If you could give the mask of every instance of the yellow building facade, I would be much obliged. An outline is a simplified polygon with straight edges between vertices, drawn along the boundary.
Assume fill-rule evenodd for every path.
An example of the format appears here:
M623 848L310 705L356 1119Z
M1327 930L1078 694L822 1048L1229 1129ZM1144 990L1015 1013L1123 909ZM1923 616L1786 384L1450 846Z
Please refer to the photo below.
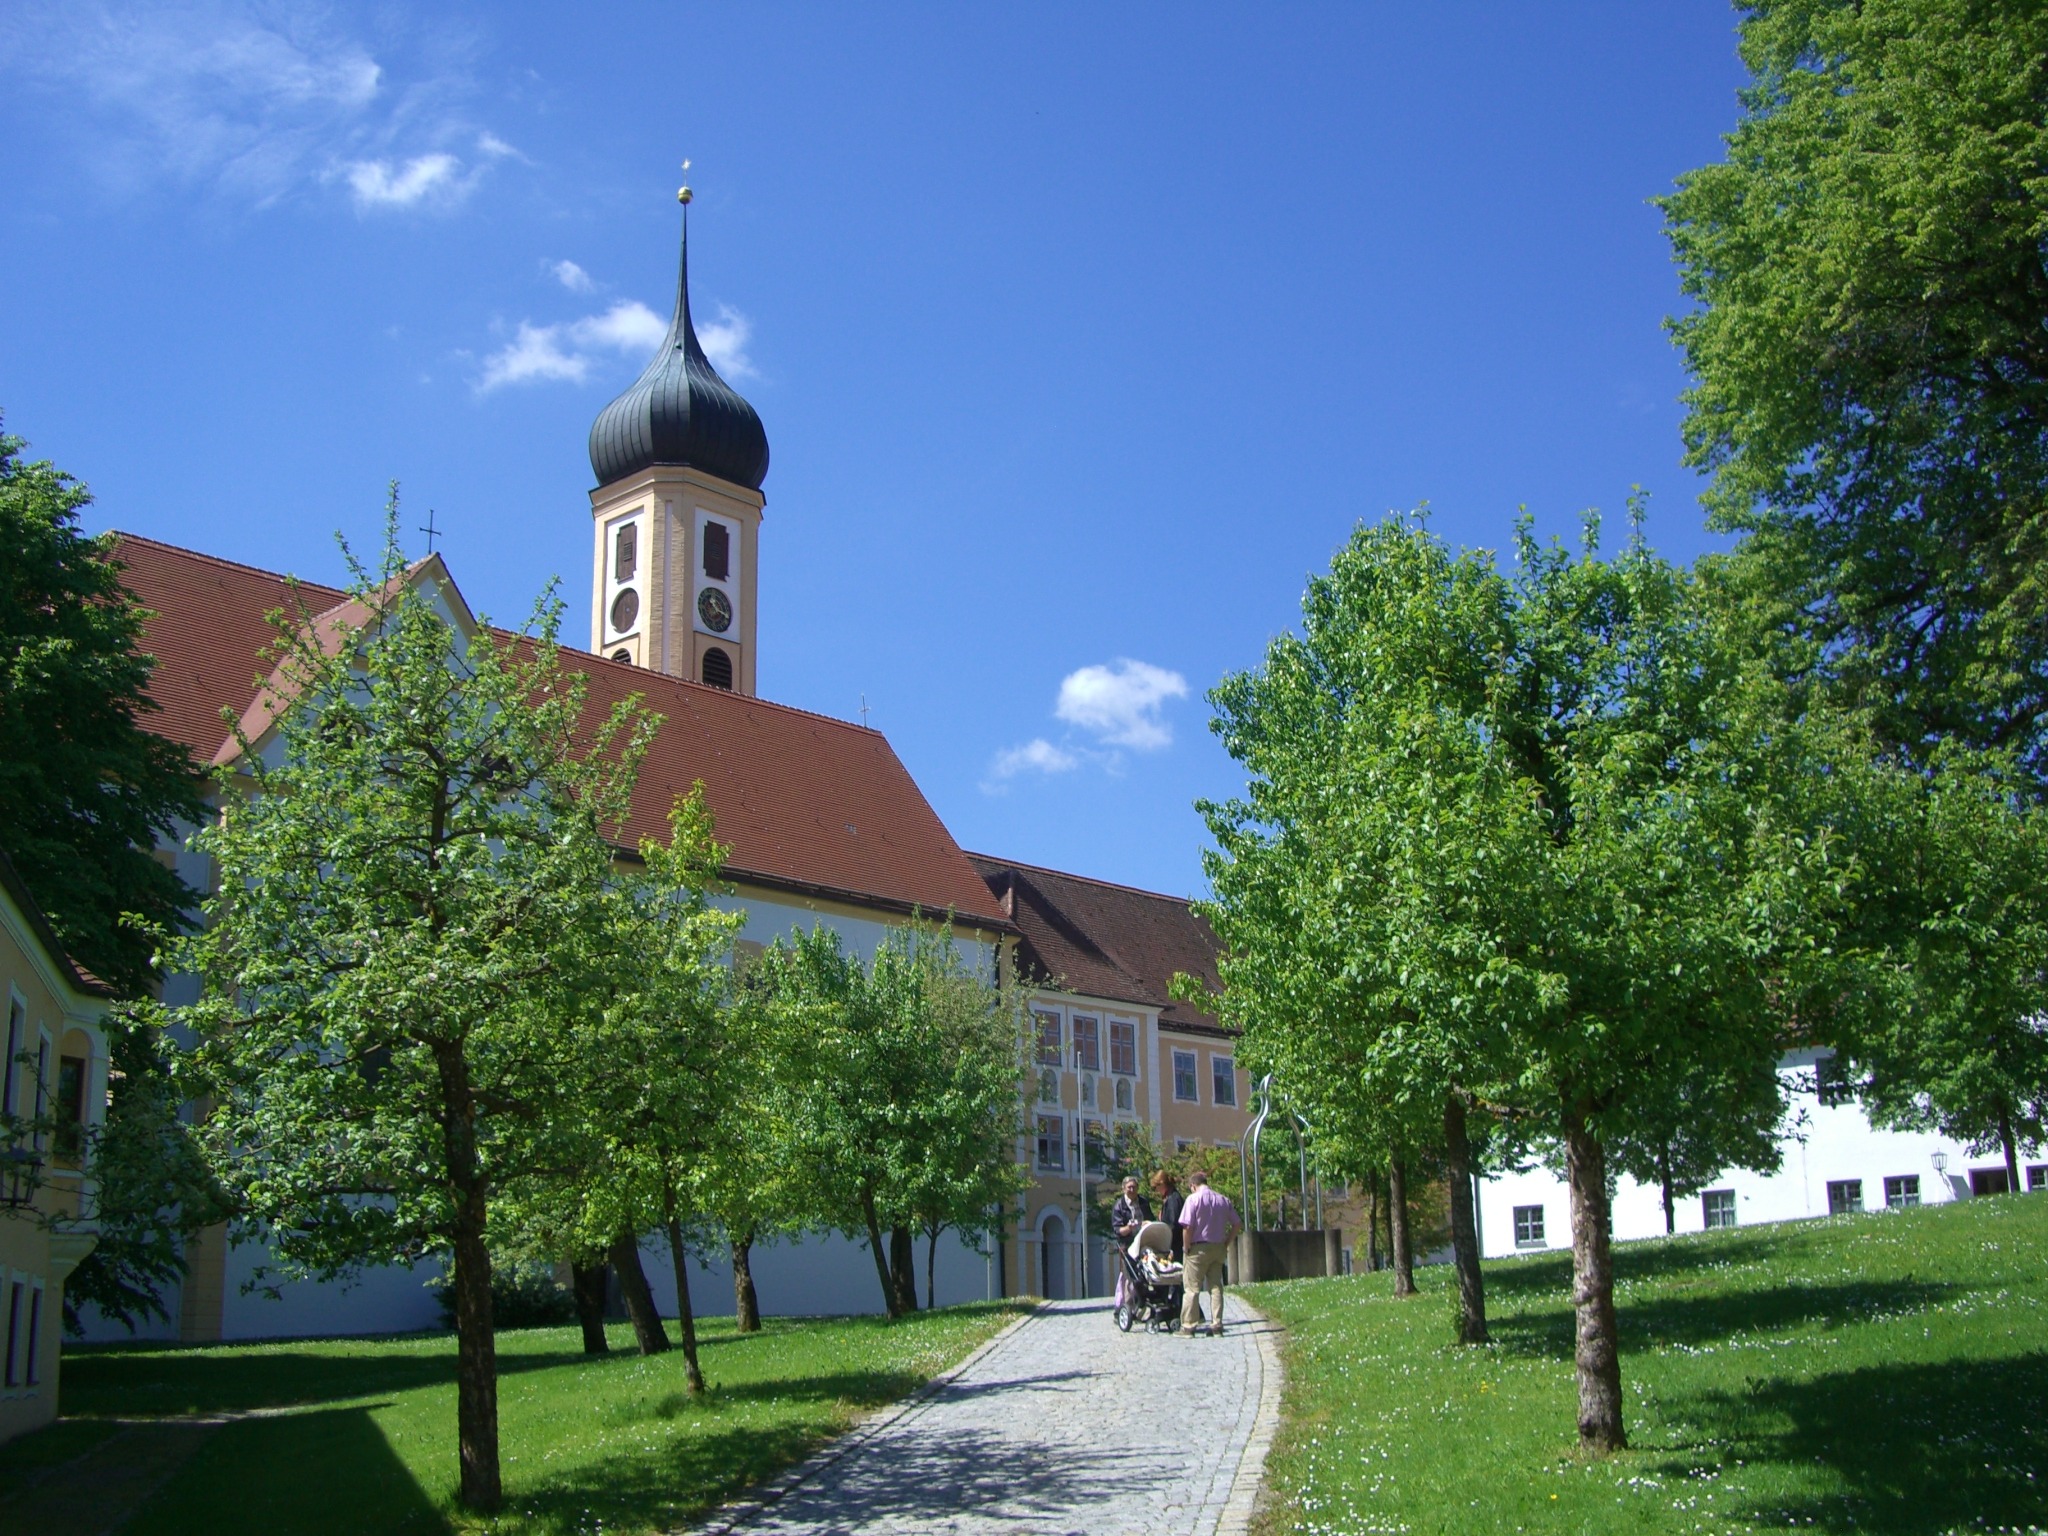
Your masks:
M104 992L72 966L10 863L0 854L0 995L5 997L5 1055L0 1060L0 1442L49 1422L57 1416L64 1282L93 1246L93 1186L87 1160L92 1130L104 1121L108 1060L101 1020L106 1002Z

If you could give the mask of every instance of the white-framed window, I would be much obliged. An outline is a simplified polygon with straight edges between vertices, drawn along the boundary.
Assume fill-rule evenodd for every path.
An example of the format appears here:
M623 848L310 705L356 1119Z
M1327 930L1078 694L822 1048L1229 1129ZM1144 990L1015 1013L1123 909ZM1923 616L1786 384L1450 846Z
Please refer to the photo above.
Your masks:
M1903 1209L1920 1206L1921 1202L1920 1180L1917 1175L1887 1176L1884 1180L1885 1201L1887 1209Z
M1213 1053L1211 1057L1212 1081L1212 1103L1221 1106L1235 1107L1236 1102L1234 1058Z
M1083 1073L1080 1079L1080 1102L1084 1107L1093 1108L1099 1107L1098 1101L1097 1078L1091 1074Z
M1079 1070L1092 1073L1101 1071L1099 1020L1093 1016L1076 1013L1071 1016L1071 1032L1074 1067Z
M1135 1020L1110 1018L1109 1026L1110 1071L1121 1076L1135 1076L1137 1072L1137 1024Z
M1829 1214L1836 1215L1863 1211L1862 1185L1860 1179L1829 1181L1827 1187Z
M1544 1206L1539 1205L1514 1206L1513 1217L1515 1241L1517 1249L1543 1248L1547 1245L1545 1235Z
M31 1389L37 1387L41 1380L40 1340L44 1294L44 1286L36 1282L29 1292L24 1377L23 1385Z
M2040 1191L2048 1188L2048 1164L2031 1164L2026 1168L2027 1188L2029 1192Z
M1179 1102L1199 1102L1196 1053L1192 1050L1175 1049L1172 1054L1174 1099Z
M1735 1226L1737 1222L1735 1192L1731 1189L1706 1190L1701 1195L1704 1225L1708 1230Z
M1038 1075L1038 1101L1047 1104L1056 1104L1059 1099L1058 1073L1052 1068L1042 1068Z
M4 1369L0 1369L0 1387L11 1390L21 1385L20 1370L22 1363L23 1330L27 1288L24 1277L14 1276L6 1287L5 1301L6 1305Z
M1855 1101L1854 1089L1838 1057L1831 1053L1816 1057L1815 1064L1816 1093L1819 1103L1824 1106L1835 1106L1851 1104Z
M1175 1155L1183 1154L1198 1144L1194 1138L1176 1137L1175 1142Z
M1036 1158L1039 1169L1058 1171L1064 1169L1064 1121L1062 1116L1042 1114L1037 1117Z
M1078 1127L1085 1169L1089 1174L1100 1174L1105 1170L1107 1159L1107 1140L1101 1122L1083 1119Z
M1115 1080L1115 1108L1119 1113L1132 1113L1134 1105L1133 1080L1128 1077L1119 1076Z
M10 991L7 1008L5 1061L0 1063L0 1114L15 1114L16 1103L19 1056L26 1048L26 1010L24 1001Z
M1041 1064L1056 1067L1062 1064L1062 1026L1060 1014L1050 1011L1034 1011L1037 1028L1036 1056Z
M34 1075L28 1112L32 1114L39 1125L47 1125L49 1113L51 1054L54 1045L48 1031L39 1029L33 1068ZM39 1151L47 1145L48 1131L38 1131L32 1139Z

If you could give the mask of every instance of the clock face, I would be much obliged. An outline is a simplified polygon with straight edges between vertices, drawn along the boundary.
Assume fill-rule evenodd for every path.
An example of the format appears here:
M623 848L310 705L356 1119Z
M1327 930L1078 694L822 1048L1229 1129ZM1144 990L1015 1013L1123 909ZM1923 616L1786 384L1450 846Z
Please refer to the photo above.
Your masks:
M703 623L713 632L723 633L730 627L733 617L732 606L726 594L717 588L707 587L701 591L697 604L698 612Z

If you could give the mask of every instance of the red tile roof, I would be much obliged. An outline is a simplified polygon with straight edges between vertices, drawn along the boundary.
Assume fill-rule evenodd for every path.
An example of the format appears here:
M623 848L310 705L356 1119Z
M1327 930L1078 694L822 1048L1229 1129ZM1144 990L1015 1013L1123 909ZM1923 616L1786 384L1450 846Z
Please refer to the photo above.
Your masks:
M1157 1008L1162 1026L1200 1033L1226 1033L1211 1014L1171 998L1170 985L1176 972L1196 976L1212 990L1221 990L1215 962L1219 947L1210 925L1191 910L1188 900L970 852L966 857L982 875L1022 934L1018 957L1022 973L1034 982L1077 994Z
M719 840L730 847L727 878L897 911L955 912L963 926L1011 928L1000 907L881 734L867 728L565 649L564 660L587 674L591 709L598 715L635 690L665 720L639 774L627 834L634 840L666 836L668 810L675 797L702 780ZM149 723L208 763L230 736L220 711L247 711L271 669L260 656L274 634L264 615L290 601L285 577L124 533L115 549L129 587L156 616L146 625L147 645L157 661L151 692L162 710ZM346 600L336 589L301 582L304 606L315 615Z

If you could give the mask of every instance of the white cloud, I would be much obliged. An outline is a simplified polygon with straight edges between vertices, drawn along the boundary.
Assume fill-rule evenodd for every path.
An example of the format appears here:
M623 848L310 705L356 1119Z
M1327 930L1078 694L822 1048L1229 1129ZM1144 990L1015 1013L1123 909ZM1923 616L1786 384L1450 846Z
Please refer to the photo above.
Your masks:
M436 152L414 158L400 167L387 160L355 161L341 167L359 209L413 207L435 193L446 195L464 190L456 180L461 163L451 154Z
M1078 766L1079 758L1042 738L1036 738L1024 745L999 753L991 766L991 772L997 779L1006 779L1027 771L1055 774L1069 771Z
M751 323L744 315L727 305L720 304L716 320L695 325L698 337L706 355L720 374L729 381L737 381L756 376L756 371L745 349L751 335Z
M1109 666L1092 665L1078 669L1062 680L1055 708L1055 717L1096 734L1106 744L1146 751L1162 749L1172 742L1171 728L1159 715L1166 700L1185 697L1190 690L1182 674L1128 658L1120 658Z
M482 394L505 385L549 381L582 382L588 375L594 350L605 349L629 355L650 353L666 333L666 323L643 303L625 299L600 314L544 327L521 321L511 342L487 358L475 389Z
M364 39L335 24L331 10L304 0L184 0L148 7L97 0L16 0L0 33L0 77L46 98L88 176L122 195L166 185L206 186L235 199L267 205L299 189L327 182L345 184L359 209L454 205L474 184L484 165L516 150L463 118L457 103L472 92L463 58L474 46L451 28L410 29L398 35L419 54L394 73ZM474 142L479 162L465 177L452 145Z
M590 292L594 285L587 272L574 261L566 259L553 263L550 270L562 286L573 292Z

